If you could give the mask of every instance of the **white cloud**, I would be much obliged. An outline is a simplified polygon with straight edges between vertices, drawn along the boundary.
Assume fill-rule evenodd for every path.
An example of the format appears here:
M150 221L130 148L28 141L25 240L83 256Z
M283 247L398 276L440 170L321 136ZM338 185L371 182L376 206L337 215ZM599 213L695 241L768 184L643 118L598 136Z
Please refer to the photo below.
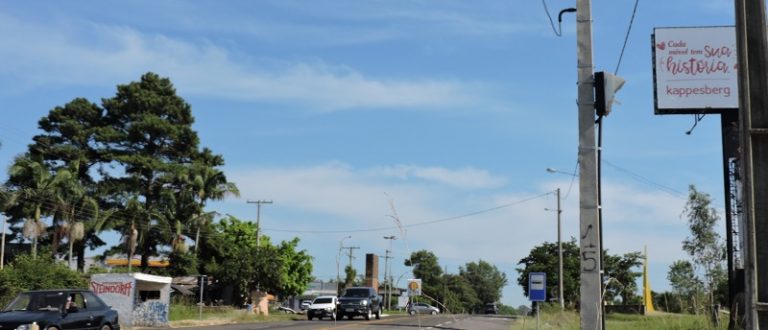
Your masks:
M377 168L371 171L371 174L389 176L402 179L416 178L465 189L492 188L500 187L506 183L505 179L491 175L488 171L471 168L466 168L457 170L453 170L440 167L423 167L408 165L399 165L387 167Z
M8 15L0 15L0 36L4 41L0 46L0 56L15 65L4 66L5 78L0 83L10 88L31 87L47 84L115 85L138 79L139 75L147 71L153 71L172 79L182 95L193 95L234 100L272 102L300 105L304 108L325 111L366 108L431 109L459 108L472 104L474 108L488 103L487 87L479 83L427 78L374 78L344 65L330 65L319 60L312 63L259 59L224 48L209 41L193 41L156 34L145 34L129 27L73 22L64 23L50 22L45 26L22 21Z

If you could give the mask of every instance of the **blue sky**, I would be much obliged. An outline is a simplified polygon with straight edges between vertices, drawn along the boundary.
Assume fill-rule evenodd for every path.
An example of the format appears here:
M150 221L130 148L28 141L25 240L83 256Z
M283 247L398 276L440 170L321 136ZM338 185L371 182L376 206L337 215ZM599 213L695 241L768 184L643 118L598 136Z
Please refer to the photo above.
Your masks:
M486 260L505 272L510 280L501 302L515 306L527 303L517 282L516 264L535 245L556 240L556 214L543 209L557 207L553 189L563 189L563 238L575 237L578 229L578 180L571 186L571 176L547 173L547 167L574 172L577 153L576 63L575 15L565 14L560 38L554 34L541 1L192 1L116 1L21 2L0 0L0 124L0 164L5 170L38 131L36 122L53 108L81 96L95 102L114 95L116 85L135 81L148 70L170 78L181 96L191 103L202 145L225 157L225 174L239 186L243 196L210 205L211 209L255 221L256 208L246 200L265 199L275 203L262 207L262 227L275 241L297 237L314 258L316 278L335 278L339 240L350 234L344 245L360 246L353 264L363 274L364 252L383 255L389 244L382 236L395 235L393 277L410 277L402 263L412 250L430 249L451 274L467 262ZM734 25L732 0L640 1L619 73L627 81L617 97L621 102L605 120L603 145L604 243L612 254L649 249L652 289L669 290L665 272L673 261L685 257L680 244L688 233L682 212L689 183L712 195L718 208L724 207L719 116L707 115L690 136L683 133L693 125L692 116L654 116L650 36L654 27ZM593 5L594 69L614 72L635 1L594 0ZM554 19L560 9L575 6L575 1L547 0ZM407 232L396 230L389 203L391 199ZM448 221L422 223L457 217Z

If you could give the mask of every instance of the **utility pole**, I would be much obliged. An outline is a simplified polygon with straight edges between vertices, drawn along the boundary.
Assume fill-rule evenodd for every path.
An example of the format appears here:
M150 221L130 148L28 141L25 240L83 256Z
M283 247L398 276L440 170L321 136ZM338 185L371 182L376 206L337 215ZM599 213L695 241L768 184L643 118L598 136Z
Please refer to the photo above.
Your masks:
M558 188L556 189L557 203L557 228L558 250L558 279L559 301L562 312L564 310L563 279L563 255L561 235L561 212L562 214L561 206L560 189Z
M766 136L768 132L768 58L768 43L766 39L765 0L735 0L736 39L738 59L740 104L739 109L739 130L741 138L741 172L743 181L743 216L746 224L743 229L745 252L744 264L745 274L745 329L758 329L768 327L768 270L765 263L768 258L768 245L761 241L768 232L768 181L768 154Z
M261 200L258 200L254 201L247 201L248 204L257 204L257 216L256 223L257 227L256 231L257 241L257 249L259 248L260 244L260 234L261 230L260 223L260 209L262 204L270 204L274 203L270 200L271 201Z
M360 247L352 246L348 247L344 247L344 249L348 249L349 250L348 253L349 261L348 265L351 267L352 260L354 259L353 254L353 250L358 249L360 249Z
M337 254L336 263L337 268L336 287L336 291L338 296L340 293L339 289L340 275L340 258L341 252L344 247L343 246L343 242L344 240L352 237L353 236L347 236L342 238L339 242L339 249Z
M2 230L2 237L0 241L0 270L2 270L4 266L4 262L5 242L5 229L6 225L5 218L4 216L0 215L0 218L2 218L2 226L0 226L0 230Z
M598 211L597 175L595 128L595 105L592 51L592 17L590 0L577 0L577 61L578 83L578 125L579 139L578 148L579 170L580 205L580 329L602 329L602 276L600 230Z
M384 236L383 238L389 241L389 248L386 252L385 257L385 274L384 278L385 282L385 286L387 301L386 305L388 310L392 309L391 308L391 292L392 288L391 275L391 268L390 270L391 265L389 261L392 257L390 255L392 247L392 240L398 239L393 235L388 236Z

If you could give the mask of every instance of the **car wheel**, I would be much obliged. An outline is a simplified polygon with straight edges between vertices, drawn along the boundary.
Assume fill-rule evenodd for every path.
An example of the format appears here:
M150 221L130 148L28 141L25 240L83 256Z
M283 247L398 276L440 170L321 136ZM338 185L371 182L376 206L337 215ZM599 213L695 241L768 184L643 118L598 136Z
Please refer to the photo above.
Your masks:
M347 315L348 320L352 320L353 319L353 315L349 314L351 315Z
M365 315L365 320L370 320L372 317L372 313L371 309L368 309L367 313Z
M436 315L437 313L437 312L433 310L432 312L431 310L431 315Z
M106 325L104 325L99 329L104 330L111 330L111 327L110 326L105 324Z
M308 320L311 320L309 321L313 320L313 316L312 315L309 315L307 316Z
M379 308L375 314L375 317L378 321L381 317L381 313L382 314L381 308Z

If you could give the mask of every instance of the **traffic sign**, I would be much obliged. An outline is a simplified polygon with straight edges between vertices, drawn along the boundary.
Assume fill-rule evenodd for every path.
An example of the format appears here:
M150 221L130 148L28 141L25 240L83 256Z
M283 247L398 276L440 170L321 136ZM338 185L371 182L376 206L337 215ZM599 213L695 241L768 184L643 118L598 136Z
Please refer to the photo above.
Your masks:
M408 282L408 295L411 296L420 296L422 293L422 280L420 279L409 279Z
M529 275L529 301L546 301L546 273L542 272L530 272Z

